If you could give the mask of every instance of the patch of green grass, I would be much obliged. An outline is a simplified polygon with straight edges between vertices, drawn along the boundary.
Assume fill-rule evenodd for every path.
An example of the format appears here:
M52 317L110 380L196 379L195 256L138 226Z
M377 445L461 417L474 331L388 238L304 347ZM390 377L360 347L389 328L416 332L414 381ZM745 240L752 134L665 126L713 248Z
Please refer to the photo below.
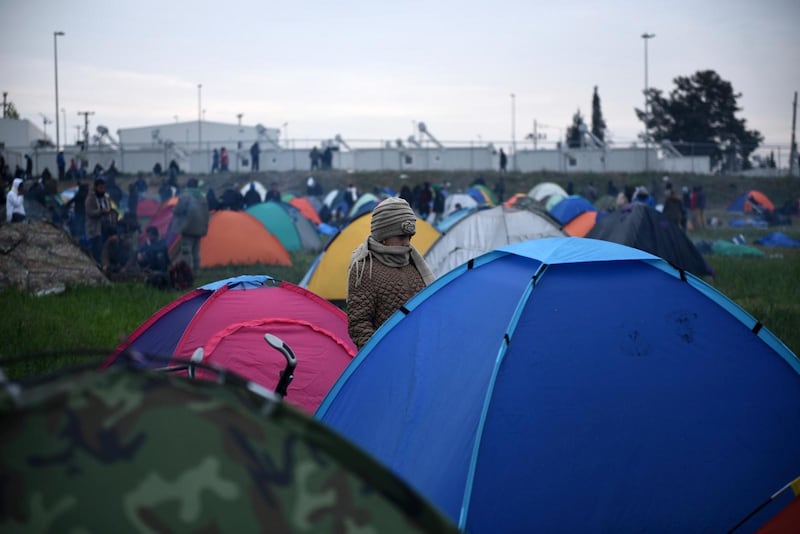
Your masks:
M9 375L36 374L50 370L54 366L75 363L80 360L82 354L97 356L98 351L108 354L122 339L154 312L174 299L178 294L155 290L142 284L125 283L107 287L93 287L85 286L70 288L61 294L39 297L17 290L6 290L2 292L3 305L5 309L4 320L0 322L0 337L3 341L0 356L4 358L40 354L8 369ZM44 353L55 353L46 357Z
M100 355L107 355L128 335L155 312L183 294L176 291L160 291L140 283L122 283L107 287L72 286L61 294L39 297L17 290L4 290L0 294L5 312L0 325L0 359L32 355L23 362L11 365L6 371L10 377L41 374L56 367L76 363L89 357L96 358ZM195 286L241 275L268 275L281 280L298 283L314 260L314 255L307 253L293 254L293 265L289 267L259 265L220 267L200 270L196 275Z
M765 258L740 258L709 255L706 258L716 272L716 278L709 283L751 314L778 337L796 354L800 354L800 285L800 251L789 249L781 249L779 253L771 249Z

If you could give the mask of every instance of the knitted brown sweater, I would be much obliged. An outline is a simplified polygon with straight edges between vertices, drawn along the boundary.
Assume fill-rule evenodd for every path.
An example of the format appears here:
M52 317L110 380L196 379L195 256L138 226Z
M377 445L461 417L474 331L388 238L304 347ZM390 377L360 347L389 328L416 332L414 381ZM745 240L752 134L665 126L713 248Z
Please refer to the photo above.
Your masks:
M370 260L368 259L358 287L355 287L355 275L352 269L348 282L348 293L347 306L349 335L359 349L365 344L377 328L413 296L425 287L424 280L412 262L401 268L387 266L376 260L371 261L371 277L370 273Z

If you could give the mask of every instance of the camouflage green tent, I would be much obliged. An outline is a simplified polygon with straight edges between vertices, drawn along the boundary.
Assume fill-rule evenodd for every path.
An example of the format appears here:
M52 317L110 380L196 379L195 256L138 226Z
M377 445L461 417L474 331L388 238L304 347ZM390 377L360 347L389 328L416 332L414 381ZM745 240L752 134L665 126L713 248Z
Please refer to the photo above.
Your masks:
M295 409L239 384L194 381L154 371L138 371L123 367L101 372L90 370L72 371L20 389L6 387L0 398L0 531L52 532L200 532L413 532L457 532L456 528L405 484L355 447Z

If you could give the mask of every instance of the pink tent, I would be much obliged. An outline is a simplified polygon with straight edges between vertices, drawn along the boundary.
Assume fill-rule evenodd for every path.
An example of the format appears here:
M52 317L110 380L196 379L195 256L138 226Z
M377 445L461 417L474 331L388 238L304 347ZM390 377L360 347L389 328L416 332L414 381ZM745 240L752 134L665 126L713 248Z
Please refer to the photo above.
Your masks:
M346 315L337 307L313 293L293 284L262 275L237 277L206 285L189 292L157 312L135 330L115 351L105 363L106 367L125 360L124 354L130 352L139 353L141 365L156 368L182 363L189 359L197 348L203 347L203 363L228 369L270 390L274 390L286 362L282 354L268 345L264 339L266 332L275 335L291 347L297 358L297 365L285 401L312 414L356 353L356 347L348 336ZM213 372L199 368L196 377L213 379Z

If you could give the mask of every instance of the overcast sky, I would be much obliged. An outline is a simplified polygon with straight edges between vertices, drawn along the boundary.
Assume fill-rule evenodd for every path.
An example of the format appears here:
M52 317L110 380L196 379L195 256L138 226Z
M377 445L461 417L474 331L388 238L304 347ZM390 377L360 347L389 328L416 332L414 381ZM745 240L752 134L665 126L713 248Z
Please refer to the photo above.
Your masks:
M644 69L644 31L657 35L648 44L649 85L669 92L676 76L688 76L699 70L714 69L742 95L739 102L748 127L760 130L769 144L789 144L793 93L800 88L800 3L796 0L540 0L312 1L253 1L0 0L0 86L22 115L42 127L42 114L54 120L55 100L53 31L66 32L58 41L59 105L65 109L70 143L74 141L79 111L92 110L91 129L100 123L111 129L193 120L198 118L198 84L202 84L200 99L206 120L235 123L240 112L244 124L281 128L286 122L289 138L322 140L341 134L345 140L406 138L421 120L438 140L510 142L513 121L518 144L538 121L550 141L558 137L579 108L589 122L593 87L597 85L612 140L627 145L642 130L633 110L643 105ZM55 125L50 123L47 134L54 136Z

